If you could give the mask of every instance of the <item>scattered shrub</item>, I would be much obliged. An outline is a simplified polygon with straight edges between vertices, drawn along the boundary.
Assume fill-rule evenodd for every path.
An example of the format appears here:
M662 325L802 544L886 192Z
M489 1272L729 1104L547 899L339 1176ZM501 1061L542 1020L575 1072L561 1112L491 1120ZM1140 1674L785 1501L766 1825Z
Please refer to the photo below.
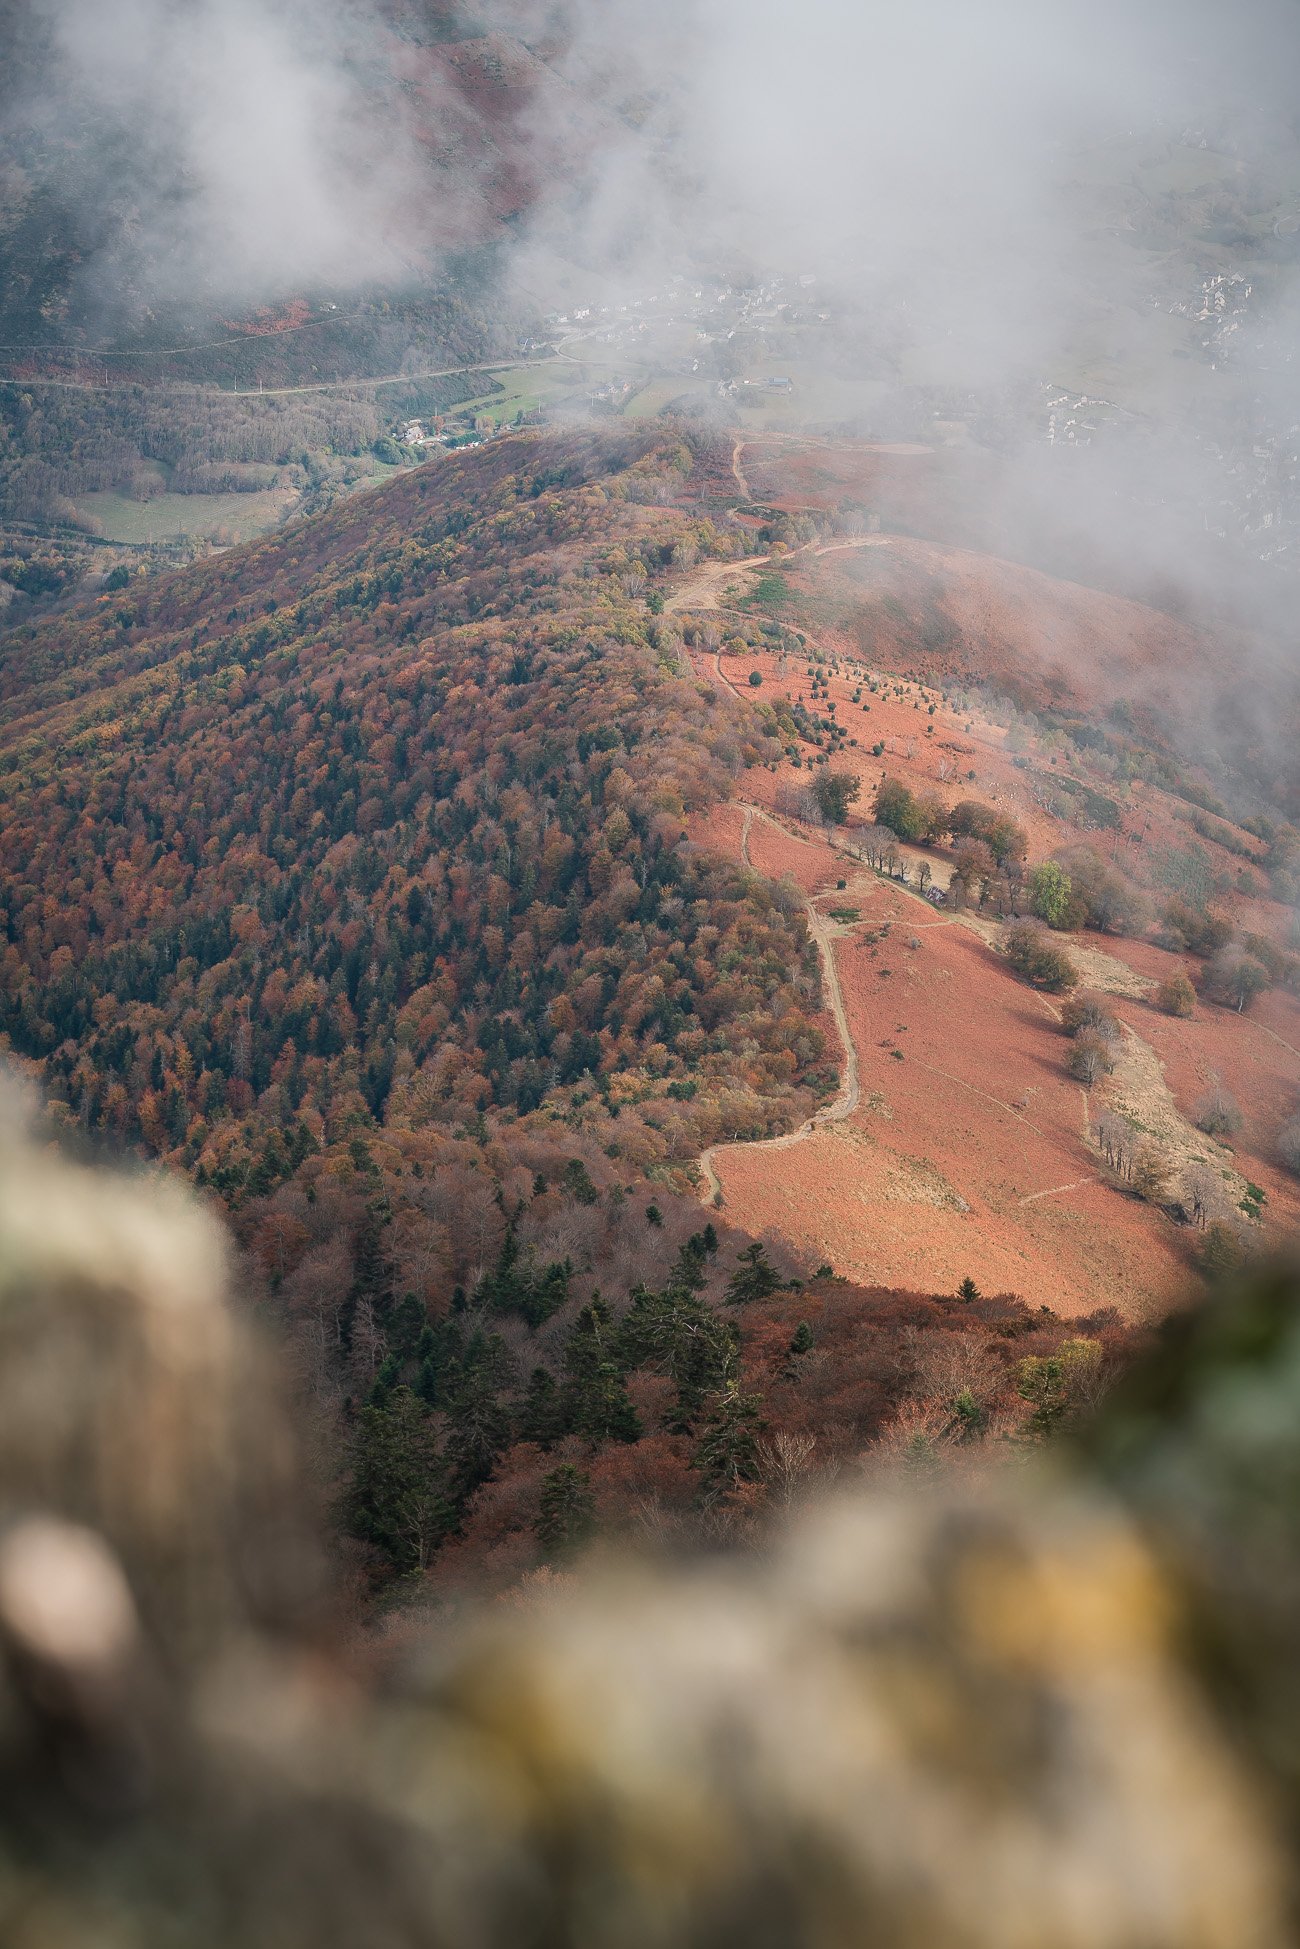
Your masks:
M1202 1268L1210 1274L1227 1274L1239 1269L1245 1258L1244 1245L1236 1229L1230 1224L1221 1220L1214 1220L1207 1226L1200 1254Z
M1195 991L1186 974L1179 971L1165 980L1157 990L1156 998L1157 1006L1168 1015L1180 1018L1187 1018L1193 1015L1195 1004Z
M1019 921L1008 928L1005 941L1006 958L1015 972L1032 986L1053 993L1065 992L1077 985L1078 976L1067 955L1052 943L1039 925L1031 921Z
M1205 970L1201 991L1210 999L1241 1014L1257 995L1272 986L1269 970L1256 958L1236 945L1228 945L1217 952Z
M1117 1041L1122 1034L1120 1022L1101 999L1090 992L1071 996L1063 1005L1061 1013L1062 1028L1068 1033L1076 1036L1085 1031L1091 1032L1109 1042Z
M1229 943L1233 930L1230 922L1202 907L1196 907L1180 896L1175 896L1166 905L1163 916L1163 934L1192 952L1204 956L1215 954Z
M1130 1181L1134 1193L1146 1202L1160 1205L1168 1199L1170 1187L1170 1168L1162 1154L1151 1145L1143 1145L1137 1151L1132 1162Z
M1197 1127L1207 1134L1216 1137L1228 1137L1236 1134L1242 1126L1242 1113L1234 1097L1216 1081L1195 1106L1194 1119Z
M1033 868L1028 877L1030 910L1049 926L1059 929L1067 927L1071 918L1071 903L1072 883L1070 877L1056 861L1046 861Z
M1114 1059L1110 1042L1096 1031L1085 1029L1076 1034L1069 1059L1069 1073L1080 1083L1089 1088L1113 1071Z

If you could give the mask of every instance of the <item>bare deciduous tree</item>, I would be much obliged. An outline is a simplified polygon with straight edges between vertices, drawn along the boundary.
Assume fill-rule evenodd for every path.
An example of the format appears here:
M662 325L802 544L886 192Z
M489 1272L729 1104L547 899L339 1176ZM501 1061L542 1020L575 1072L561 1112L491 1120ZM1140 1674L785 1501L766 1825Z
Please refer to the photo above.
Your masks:
M1205 1164L1193 1163L1184 1170L1182 1184L1184 1202L1193 1220L1203 1228L1212 1221L1222 1219L1229 1215L1228 1203L1221 1174Z
M1235 1098L1224 1087L1218 1078L1214 1076L1208 1089L1195 1106L1195 1121L1199 1129L1212 1136L1222 1138L1233 1136L1240 1130L1243 1120L1241 1110Z
M1097 1143L1107 1162L1118 1174L1126 1176L1130 1174L1135 1142L1134 1132L1126 1120L1121 1116L1108 1112L1099 1117L1095 1129Z
M802 1484L812 1469L812 1458L818 1442L814 1435L792 1430L781 1429L759 1441L757 1447L759 1466L773 1502L788 1509L796 1500Z

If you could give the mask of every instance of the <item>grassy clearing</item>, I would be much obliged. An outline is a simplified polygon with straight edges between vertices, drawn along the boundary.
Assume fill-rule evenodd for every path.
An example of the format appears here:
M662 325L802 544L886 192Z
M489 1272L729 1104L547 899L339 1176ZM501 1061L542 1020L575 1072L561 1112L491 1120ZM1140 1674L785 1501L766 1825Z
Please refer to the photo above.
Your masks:
M792 596L791 586L783 574L774 570L766 570L760 574L750 594L742 598L742 606L770 612L780 610L788 605Z
M776 354L760 368L752 368L745 377L758 382L770 376L788 377L794 382L790 394L767 393L758 387L737 392L735 403L745 423L780 429L855 420L872 412L888 389L882 381L871 378L855 378L827 373L811 360L783 359Z
M625 409L624 417L635 420L652 418L663 411L674 401L688 395L699 400L707 397L707 390L695 375L677 375L653 379L630 399Z
M298 498L288 489L274 488L257 492L196 495L162 494L145 503L113 492L92 492L79 497L74 505L101 539L136 545L166 541L181 536L200 539L241 541L262 534L277 526Z
M448 409L450 417L470 415L491 420L497 426L512 421L521 413L530 413L564 395L575 392L583 376L575 366L559 363L546 367L526 364L495 374L490 390Z
M1151 1139L1180 1183L1187 1168L1202 1164L1220 1172L1232 1204L1243 1210L1249 1202L1249 1183L1233 1165L1230 1152L1195 1128L1176 1106L1155 1051L1128 1027L1116 1052L1116 1068L1106 1091L1107 1107L1119 1112L1137 1132Z

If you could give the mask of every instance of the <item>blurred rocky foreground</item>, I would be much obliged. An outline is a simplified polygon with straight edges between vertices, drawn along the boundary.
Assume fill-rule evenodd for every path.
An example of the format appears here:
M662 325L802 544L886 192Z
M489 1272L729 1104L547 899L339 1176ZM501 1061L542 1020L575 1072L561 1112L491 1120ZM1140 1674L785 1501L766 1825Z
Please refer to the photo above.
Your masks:
M1300 1549L1300 1313L1288 1278L1272 1274L1177 1328L1069 1465L1050 1477L1014 1472L980 1494L906 1500L862 1487L803 1517L772 1553L722 1564L594 1565L544 1603L461 1621L417 1654L401 1681L370 1692L336 1647L325 1557L316 1544L266 1355L228 1306L219 1231L179 1190L73 1167L8 1129L0 1142L0 1930L6 1949L231 1944L243 1949L387 1949L411 1943L481 1949L695 1949L876 1944L908 1949L1249 1949L1296 1941L1294 1847L1300 1812Z

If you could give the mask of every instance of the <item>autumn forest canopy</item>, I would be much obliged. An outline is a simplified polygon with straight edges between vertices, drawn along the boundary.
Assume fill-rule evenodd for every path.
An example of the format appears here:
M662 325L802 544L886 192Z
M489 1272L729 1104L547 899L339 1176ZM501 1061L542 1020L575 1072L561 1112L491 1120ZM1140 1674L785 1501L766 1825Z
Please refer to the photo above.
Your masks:
M338 1515L372 1579L522 1569L650 1499L674 1521L741 1517L760 1474L873 1440L934 1364L899 1352L898 1332L940 1327L954 1371L943 1384L949 1438L979 1436L1009 1398L1030 1415L1022 1362L1052 1357L1066 1330L1013 1301L930 1303L813 1283L790 1314L797 1263L698 1215L694 1159L708 1144L791 1129L835 1088L817 961L797 891L690 844L685 822L781 755L791 720L699 681L658 587L740 545L701 490L719 464L707 436L515 437L181 574L139 581L72 617L12 633L5 646L3 1034L40 1080L66 1138L161 1160L219 1202L246 1253L247 1278L289 1345ZM853 1321L874 1320L866 1347L850 1353ZM1102 1362L1114 1321L1082 1343Z

